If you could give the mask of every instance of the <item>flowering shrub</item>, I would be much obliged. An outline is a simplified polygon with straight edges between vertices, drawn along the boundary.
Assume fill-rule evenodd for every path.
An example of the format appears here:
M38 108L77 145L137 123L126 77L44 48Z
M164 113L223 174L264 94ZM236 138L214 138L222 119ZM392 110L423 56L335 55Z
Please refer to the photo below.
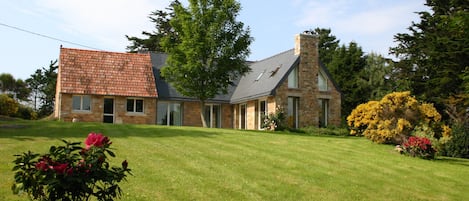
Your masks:
M26 152L21 155L16 155L15 164L13 171L15 171L15 182L12 187L13 192L16 194L23 192L27 193L31 200L64 200L62 201L88 200L93 197L100 201L108 201L121 196L121 190L117 183L123 180L130 172L127 161L123 161L120 167L111 167L106 160L108 156L115 157L115 155L109 148L111 144L109 138L101 134L90 133L85 141L85 148L80 147L81 142L70 142L62 140L65 144L64 146L50 146L49 153L41 155L30 151Z
M407 141L402 144L402 153L414 157L419 157L425 159L434 159L436 151L435 150L432 146L431 142L428 138L412 136L407 139Z
M270 113L268 116L264 117L263 123L261 127L266 129L269 130L274 131L279 130L283 130L287 128L286 123L286 116L284 111L283 108L279 107L278 106L275 113Z
M428 126L428 128L434 130L435 138L439 139L442 134L435 131L440 131L441 126L440 125L441 116L433 106L432 104L423 103L419 103L415 98L410 95L410 92L395 92L385 96L379 101L371 101L356 107L347 118L347 122L351 130L351 135L362 135L378 143L389 143L400 144L409 136L411 136L415 126L423 124Z

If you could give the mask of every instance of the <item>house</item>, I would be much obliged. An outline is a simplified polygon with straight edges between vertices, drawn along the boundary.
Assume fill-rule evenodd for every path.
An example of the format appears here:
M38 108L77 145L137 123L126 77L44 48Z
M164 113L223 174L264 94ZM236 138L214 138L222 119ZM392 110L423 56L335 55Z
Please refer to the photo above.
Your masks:
M122 123L140 123L166 125L201 126L199 101L193 98L184 96L179 93L160 76L160 70L165 64L167 55L158 53L137 54L133 53L119 53L61 48L57 87L55 117L65 121L79 120L84 121ZM237 80L234 85L228 89L228 94L219 95L207 101L204 110L206 121L209 127L214 127L244 129L261 129L263 118L281 108L286 112L289 125L294 128L303 127L312 125L317 126L340 125L341 121L340 116L341 93L326 69L320 62L318 56L318 37L310 34L297 34L295 38L295 48L256 62L249 62L251 72Z
M149 54L142 54L120 53L61 48L60 52L58 74L57 80L54 116L59 119L65 121L81 121L96 122L119 123L152 124L156 118L156 111L157 93L155 84L155 80L152 74L151 58Z

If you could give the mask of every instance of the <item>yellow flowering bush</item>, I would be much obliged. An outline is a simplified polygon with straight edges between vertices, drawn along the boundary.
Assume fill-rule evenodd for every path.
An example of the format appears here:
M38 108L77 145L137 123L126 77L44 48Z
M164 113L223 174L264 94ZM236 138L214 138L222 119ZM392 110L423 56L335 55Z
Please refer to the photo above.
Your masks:
M424 124L425 125L432 129L437 127L441 128L439 124L441 116L433 106L432 104L424 103L420 103L407 91L405 92L395 92L387 95L379 101L370 101L356 107L347 118L347 123L351 130L349 134L367 137L376 143L392 143L399 144L404 141L407 137L411 135L414 130L415 126ZM443 130L447 136L448 134L448 129L436 129L439 131Z

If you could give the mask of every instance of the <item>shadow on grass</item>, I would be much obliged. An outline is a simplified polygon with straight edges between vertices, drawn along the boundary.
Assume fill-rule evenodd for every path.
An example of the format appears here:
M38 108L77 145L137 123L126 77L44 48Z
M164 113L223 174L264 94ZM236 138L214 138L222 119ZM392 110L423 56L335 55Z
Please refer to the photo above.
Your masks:
M340 139L359 139L359 137L344 135L329 135L319 132L305 132L300 130L284 131L270 131L223 129L210 129L198 127L176 126L145 125L127 124L84 123L84 122L73 123L69 122L46 121L0 121L0 138L8 138L23 141L33 140L38 137L53 139L76 138L82 138L87 136L89 132L101 133L110 137L126 138L131 137L162 138L160 137L192 137L196 138L203 137L214 137L218 135L231 134L244 134L267 135L289 135L294 136L317 137Z
M211 137L215 135L219 135L230 131L226 129L207 129L192 127L175 127L152 125L111 124L97 123L78 123L41 121L30 121L28 122L17 122L0 122L0 138L8 138L23 141L33 140L38 137L53 139L73 138L75 137L79 138L86 137L90 132L101 133L108 136L124 138L129 137L147 137L151 138L184 136L187 137Z
M469 159L458 158L446 157L440 157L435 160L435 161L440 162L446 163L454 165L460 165L469 167Z

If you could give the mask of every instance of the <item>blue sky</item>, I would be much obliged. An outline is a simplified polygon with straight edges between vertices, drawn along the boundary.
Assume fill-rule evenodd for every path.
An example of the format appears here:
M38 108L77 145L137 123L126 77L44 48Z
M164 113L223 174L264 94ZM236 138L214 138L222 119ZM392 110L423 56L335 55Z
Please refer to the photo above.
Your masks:
M124 35L139 36L142 30L153 31L153 26L147 18L151 11L166 8L170 1L156 0L11 0L0 0L0 73L10 73L16 78L26 79L39 68L48 66L51 60L58 59L60 45L70 48L88 49L92 48L109 51L125 52L128 42ZM425 0L240 0L242 10L238 19L250 27L254 41L251 45L251 54L248 60L259 60L276 54L294 47L294 35L309 29L318 27L331 29L333 34L344 44L354 41L360 45L366 53L374 52L387 56L389 47L394 46L393 37L396 33L406 32L412 21L419 21L419 17L415 12L426 10ZM18 28L42 35L38 35L21 31L12 27ZM46 38L51 37L62 41Z

